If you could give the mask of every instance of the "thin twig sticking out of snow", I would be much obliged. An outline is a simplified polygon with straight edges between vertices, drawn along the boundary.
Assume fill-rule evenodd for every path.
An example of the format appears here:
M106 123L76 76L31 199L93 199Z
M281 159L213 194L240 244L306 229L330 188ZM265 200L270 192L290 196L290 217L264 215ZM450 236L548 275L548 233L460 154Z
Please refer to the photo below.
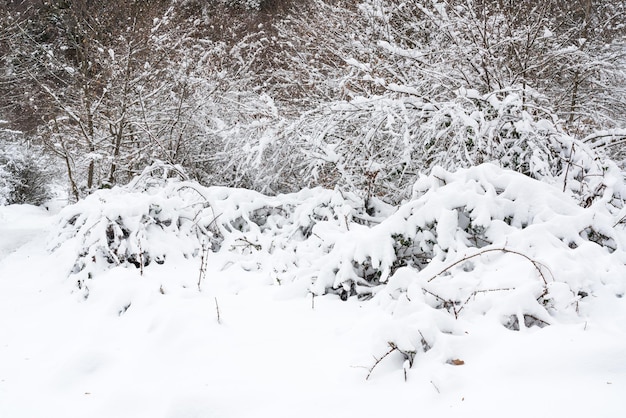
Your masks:
M390 349L383 356L379 358L374 357L376 361L375 362L369 370L369 371L366 377L367 381L371 375L373 371L382 360L383 360L389 355L395 351L399 349L398 348L393 342L389 342Z
M440 394L441 393L439 389L431 379L430 383L433 385L437 392L438 393Z
M365 380L368 380L371 375L373 371L378 365L383 360L392 353L396 351L402 354L405 359L409 364L409 368L413 367L413 363L416 353L415 351L401 350L394 342L390 341L388 344L390 348L382 357L378 358L374 357L375 363L370 367L367 375ZM405 382L407 379L407 373L405 367L404 372Z
M217 317L217 323L220 324L221 324L221 320L219 307L217 297L214 297L215 304Z
M565 193L567 189L567 180L570 169L573 163L572 161L575 149L574 147L574 143L572 143L569 157L567 160L567 165L564 178L563 191Z
M199 275L197 286L198 286L198 291L201 291L201 283L204 278L205 278L206 274L206 269L208 261L208 257L209 245L211 245L207 242L202 243L202 250L201 255Z

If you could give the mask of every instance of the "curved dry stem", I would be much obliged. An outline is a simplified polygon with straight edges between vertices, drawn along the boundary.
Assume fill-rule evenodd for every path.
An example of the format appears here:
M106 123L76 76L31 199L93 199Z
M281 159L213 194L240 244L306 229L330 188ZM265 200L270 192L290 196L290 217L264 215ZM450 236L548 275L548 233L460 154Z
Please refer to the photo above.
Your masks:
M466 261L474 258L479 257L487 253L495 252L499 252L513 254L521 257L525 259L531 263L537 271L545 285L549 284L542 270L543 267L549 272L554 282L554 276L548 267L544 264L538 261L531 258L525 254L518 251L507 249L503 247L501 248L496 248L486 249L474 254L466 256L446 267L436 274L427 280L427 282L430 282L444 273L450 270L456 266Z

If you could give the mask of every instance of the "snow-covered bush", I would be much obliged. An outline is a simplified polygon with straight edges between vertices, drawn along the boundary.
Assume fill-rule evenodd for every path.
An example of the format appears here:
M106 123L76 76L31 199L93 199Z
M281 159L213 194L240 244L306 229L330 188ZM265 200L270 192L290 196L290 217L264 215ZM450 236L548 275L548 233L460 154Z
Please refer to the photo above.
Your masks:
M580 247L583 241L599 245L603 250L613 252L621 248L619 235L614 227L620 220L599 202L590 209L583 209L555 187L528 178L522 175L488 164L452 173L437 167L430 176L423 176L413 187L414 199L403 205L392 215L376 226L353 228L333 242L333 248L321 262L313 288L318 293L339 289L352 295L369 295L390 278L398 268L407 266L417 271L433 271L481 250L499 251L512 258L521 257L512 253L520 252L532 260L541 260L541 253L536 252L547 242L559 241L558 248L565 251ZM539 229L547 236L539 238L539 234L527 232Z
M226 264L237 264L248 270L263 270L276 282L294 280L294 271L309 265L327 250L313 236L313 228L319 224L328 224L340 229L346 229L351 225L375 222L377 218L367 213L361 200L354 196L324 189L304 190L298 193L269 197L250 190L218 187L204 187L187 179L180 168L157 165L147 168L142 175L126 186L98 191L61 212L58 228L52 235L49 245L53 251L62 246L72 245L76 254L76 261L70 273L76 278L79 287L83 288L102 271L118 266L135 267L143 274L144 269L153 263L159 264L199 256L205 250L220 251L228 254Z
M64 210L52 244L53 249L71 239L77 246L77 260L72 273L91 279L101 270L119 265L134 266L141 269L153 262L160 264L170 258L195 257L205 248L225 253L231 264L244 264L246 269L265 271L279 282L298 280L311 281L314 294L337 293L343 298L354 296L369 298L379 292L400 268L406 267L419 272L432 272L467 257L473 261L483 251L501 254L503 258L524 259L532 266L557 267L543 261L541 249L549 243L546 253L556 250L568 253L582 246L621 254L621 239L614 227L621 227L622 213L614 211L602 200L585 209L556 188L511 171L488 164L452 173L437 167L430 176L423 176L413 187L413 199L396 210L379 202L368 206L356 196L319 188L292 194L270 197L248 190L201 186L182 178L154 177L149 170L127 186L97 192L83 201ZM545 285L547 281L546 269L537 268Z
M211 212L208 204L192 186L177 179L169 178L169 172L165 170L160 178L151 176L156 167L151 167L124 189L118 188L100 190L75 204L64 209L60 214L59 230L54 233L50 245L53 250L72 241L75 246L76 260L71 272L76 275L79 288L86 286L85 280L94 278L100 271L119 265L138 267L143 274L143 269L152 263L162 264L170 257L190 257L196 255L203 239L211 240L212 235L209 229L211 219L200 215Z
M15 142L11 142L0 139L0 205L17 204L27 204L40 205L50 198L50 192L48 188L50 179L50 174L43 165L43 160L38 150L33 147L27 148Z
M379 224L369 228L354 228L338 236L323 235L322 231L313 230L329 247L328 253L318 260L308 277L313 282L312 291L318 294L337 293L344 298L351 295L373 298L389 310L392 319L381 328L379 354L392 353L406 360L405 368L409 368L422 353L434 349L434 357L448 361L455 360L454 341L482 326L501 325L509 329L518 330L533 326L547 326L557 321L584 322L585 308L590 300L622 296L625 291L626 236L617 213L613 215L602 201L584 209L559 189L511 171L487 164L451 173L439 168L419 180L413 187L414 199Z
M161 264L190 259L200 270L198 286L201 291L202 269L206 262L217 263L216 269L234 268L258 273L269 284L294 285L298 292L371 300L390 312L387 320L373 326L379 339L371 349L378 355L395 356L404 362L405 371L424 356L460 365L459 340L483 327L520 331L533 326L543 327L560 322L583 322L588 308L609 298L622 297L626 292L626 237L623 211L617 211L610 201L624 181L608 171L603 179L607 193L586 207L581 207L574 194L563 192L563 184L548 184L491 163L451 172L439 167L413 184L411 200L394 209L372 198L369 206L355 195L319 188L270 197L249 190L217 187L204 187L188 180L178 167L153 166L127 186L99 191L61 212L59 225L50 242L53 251L61 247L75 251L75 262L70 274L87 297L91 283L104 271L119 266L136 269L140 275ZM189 278L179 277L181 286L189 286ZM384 359L378 358L371 371Z

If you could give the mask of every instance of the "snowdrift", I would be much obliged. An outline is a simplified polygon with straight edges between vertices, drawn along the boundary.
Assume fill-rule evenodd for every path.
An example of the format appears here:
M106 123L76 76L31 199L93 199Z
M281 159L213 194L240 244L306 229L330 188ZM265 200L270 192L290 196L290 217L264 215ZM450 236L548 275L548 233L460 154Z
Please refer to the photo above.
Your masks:
M219 262L221 270L234 266L266 276L267 282L302 289L301 296L332 294L343 298L371 299L388 310L389 318L371 326L380 328L378 341L370 349L380 355L370 372L387 356L396 356L405 371L422 357L454 365L464 363L454 355L458 340L480 329L496 327L507 332L560 324L584 323L597 306L623 296L626 289L626 267L625 236L620 217L602 198L585 209L556 187L489 164L452 172L437 168L413 185L413 199L397 208L371 201L367 204L355 195L319 188L271 198L249 190L206 187L184 180L144 175L126 187L102 190L63 210L48 247L54 252L62 248L76 253L74 266L69 273L86 299L90 286L105 269L125 267L137 270L137 275L165 263L187 260L198 264L198 291L202 290L202 265Z

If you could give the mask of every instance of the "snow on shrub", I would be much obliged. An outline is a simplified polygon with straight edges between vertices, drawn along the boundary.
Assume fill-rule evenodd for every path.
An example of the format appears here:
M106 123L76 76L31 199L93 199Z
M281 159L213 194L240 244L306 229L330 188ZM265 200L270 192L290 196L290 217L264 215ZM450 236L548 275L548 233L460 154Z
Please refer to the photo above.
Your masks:
M193 259L201 266L210 251L220 253L211 260L264 274L272 284L293 284L316 295L333 294L344 300L353 297L372 299L390 312L389 321L378 332L384 356L398 355L407 370L426 353L453 364L456 357L453 340L484 325L519 331L529 327L543 327L559 322L582 321L590 304L625 294L626 243L621 214L601 199L588 207L581 207L572 196L559 188L488 163L452 173L437 167L414 183L412 200L395 209L371 199L368 206L354 195L319 188L272 197L244 189L204 187L183 178L171 178L167 172L156 178L152 168L128 186L98 191L84 200L63 210L51 247L75 245L76 260L71 273L87 297L90 283L103 271L118 266L137 268L140 274L151 265ZM609 188L621 187L617 178Z
M429 176L422 176L413 188L413 199L396 210L379 202L366 209L363 201L352 195L320 188L271 197L250 190L202 186L184 179L152 176L147 173L127 186L99 191L62 211L60 224L50 247L56 248L70 240L77 245L77 258L72 272L82 280L113 266L133 266L142 270L152 263L162 264L169 258L191 258L199 255L203 248L224 253L228 264L238 263L247 270L265 271L278 281L309 280L314 294L335 293L345 299L351 296L370 298L382 289L398 269L405 267L425 274L469 256L463 268L497 256L527 261L546 282L554 262L542 259L558 250L568 254L597 249L622 257L621 235L616 228L621 220L599 203L585 210L555 187L489 164L451 173L436 167ZM473 258L482 251L487 251L489 256Z
M613 227L617 219L599 205L593 210L585 210L553 186L536 181L517 173L487 164L451 173L439 168L434 169L431 175L422 177L414 186L414 200L401 206L398 211L378 225L371 228L357 226L340 237L332 237L333 248L321 263L314 290L319 293L340 288L352 295L370 295L380 283L384 283L400 267L408 266L418 271L440 267L460 256L466 255L469 249L523 247L529 245L534 248L539 244L529 243L537 239L537 235L525 235L542 225L553 238L557 237L563 250L582 245L581 240L599 245L606 250L616 251L619 239ZM532 251L528 257L536 256Z
M14 140L6 140L0 137L0 205L19 204L26 204L41 205L52 196L49 189L50 171L42 167L47 165L41 155L41 150L33 146L28 147ZM0 136L5 136L7 132L0 131Z
M202 238L211 239L210 218L202 215L210 209L203 198L192 186L178 180L165 180L161 182L141 185L136 181L124 188L97 191L85 199L64 209L59 215L60 219L58 230L54 232L50 245L54 251L61 246L75 245L76 261L70 273L77 276L78 287L83 288L86 280L94 278L100 271L119 265L136 267L142 270L152 263L162 264L170 257L181 257L186 258L196 255Z
M61 212L58 229L53 232L49 245L53 251L62 246L75 245L76 260L70 274L75 276L79 287L83 288L102 271L118 266L135 267L143 274L144 268L152 264L197 257L205 250L220 251L226 255L220 259L227 265L237 264L246 270L264 270L278 282L291 277L294 267L308 265L326 250L315 241L310 249L307 245L297 245L312 238L313 227L320 222L346 226L352 224L371 222L374 218L366 213L362 201L351 195L323 189L304 190L293 194L269 197L253 191L219 187L205 187L187 180L179 167L175 171L175 176L171 178L171 170L163 166L149 167L138 179L127 186L98 191Z
M409 368L421 353L438 349L436 357L451 361L455 360L448 340L464 336L479 325L497 324L513 330L536 326L543 327L558 321L581 321L590 300L600 297L621 297L626 289L626 245L623 229L618 224L619 219L600 203L584 209L559 189L511 171L487 164L451 173L437 167L430 176L423 176L414 186L414 198L381 223L369 229L360 227L335 238L332 249L317 263L318 269L311 276L315 293L337 292L344 298L353 295L368 298L372 297L388 309L395 322L381 330L386 356L395 353L406 360L405 368Z

